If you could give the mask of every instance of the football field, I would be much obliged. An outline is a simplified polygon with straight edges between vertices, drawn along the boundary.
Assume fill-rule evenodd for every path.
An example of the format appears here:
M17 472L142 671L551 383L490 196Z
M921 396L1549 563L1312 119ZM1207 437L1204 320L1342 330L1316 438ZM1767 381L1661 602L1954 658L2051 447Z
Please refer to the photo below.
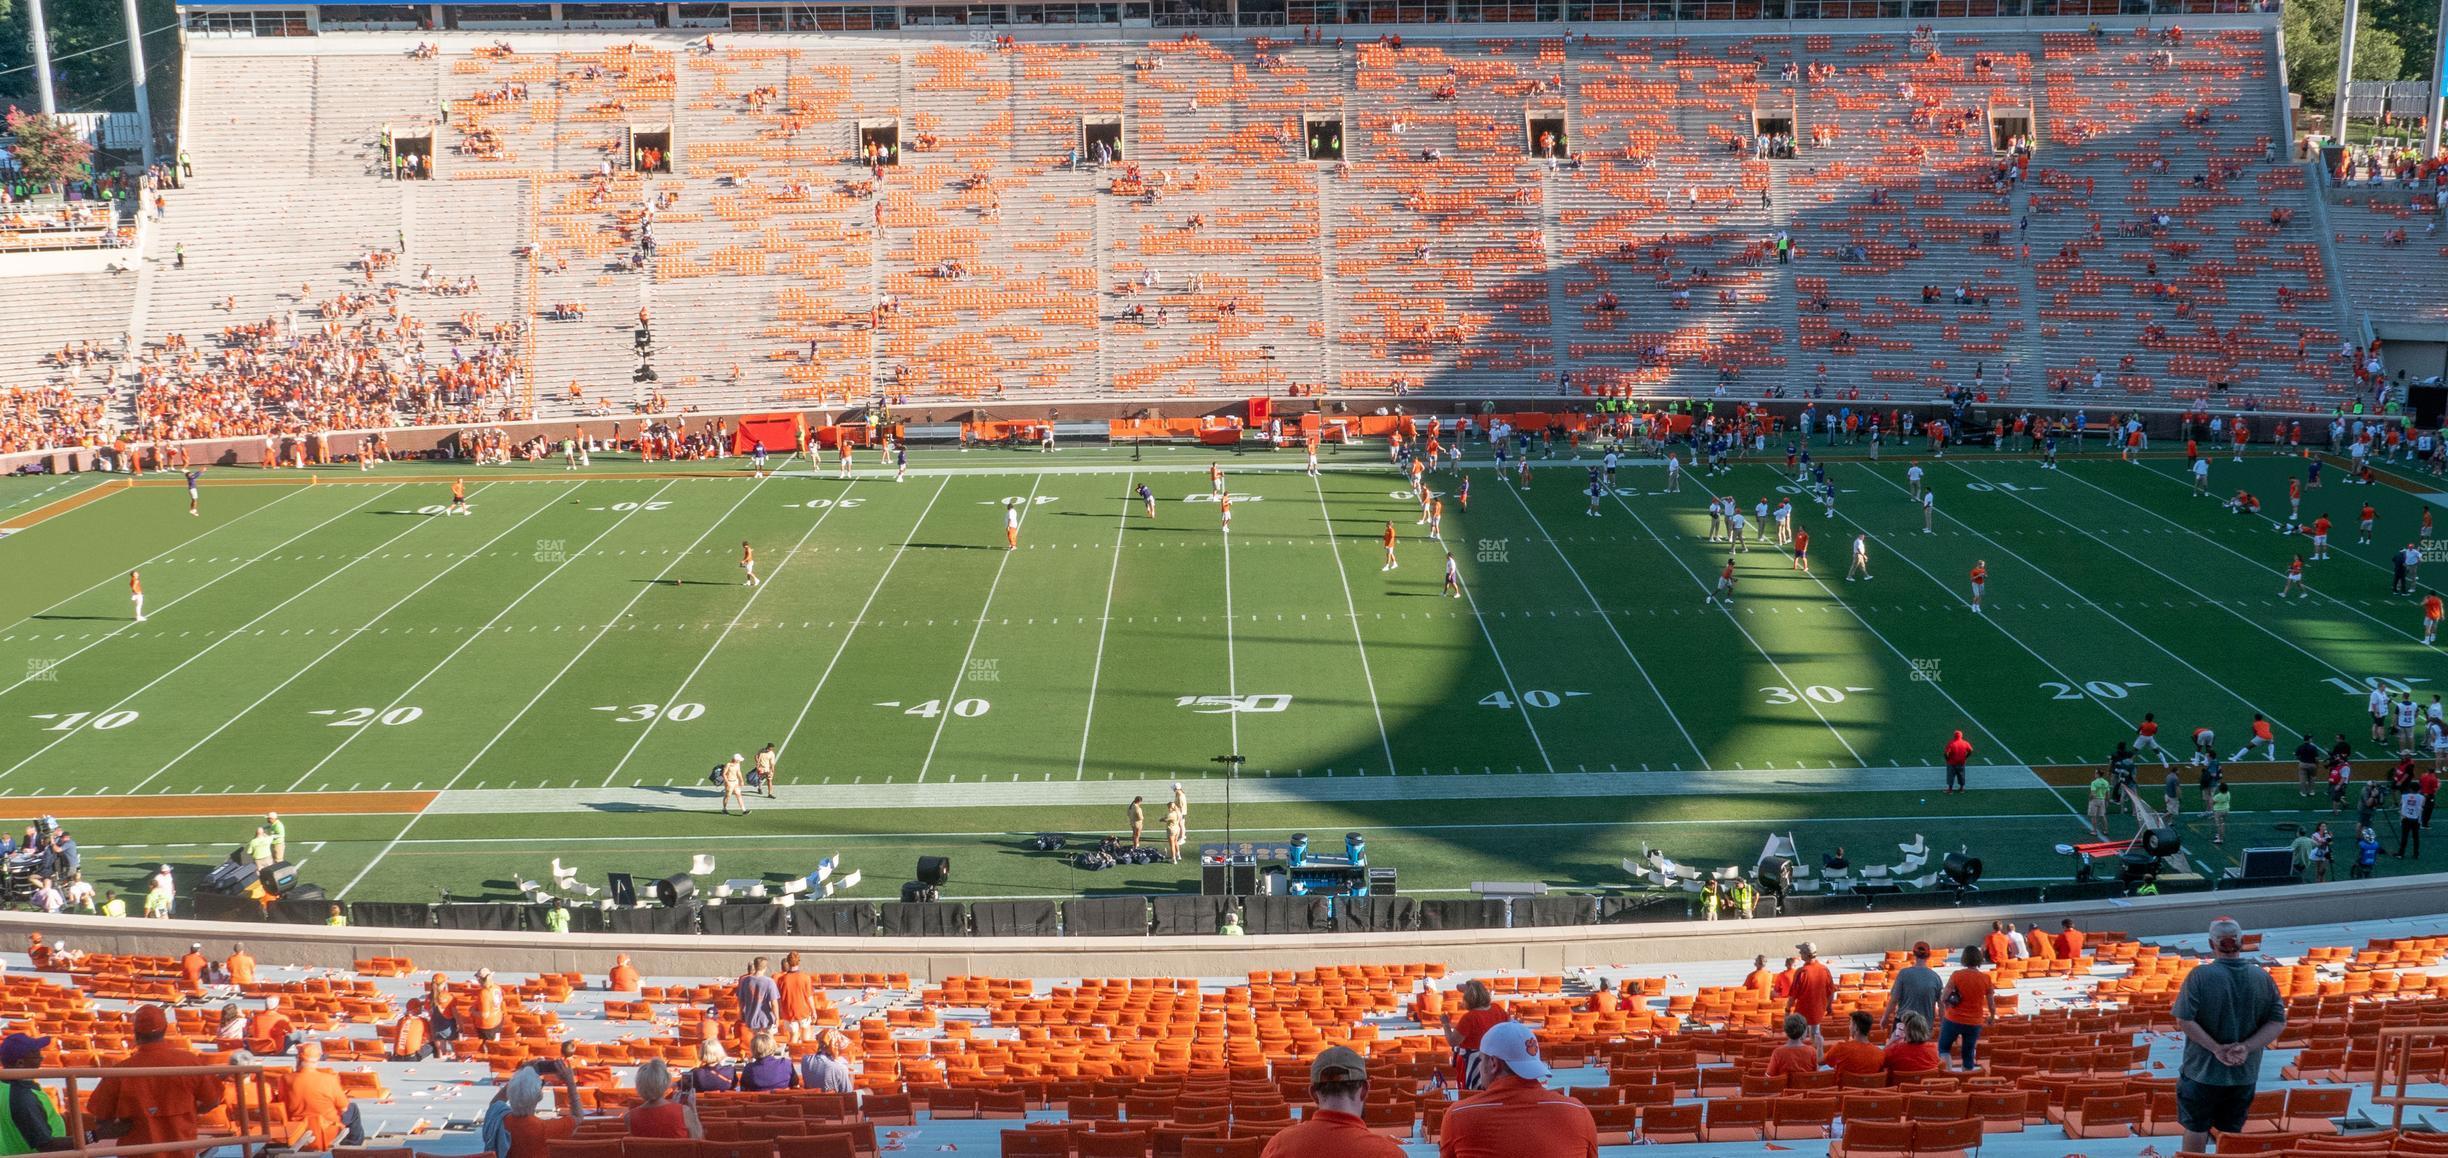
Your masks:
M2015 454L1922 459L1937 510L1928 534L1901 455L1829 461L1833 519L1773 459L1667 492L1655 461L1630 457L1590 514L1588 461L1538 460L1527 487L1483 462L1430 477L1446 508L1438 543L1380 448L1347 449L1311 479L1293 455L1225 455L1229 535L1198 449L953 452L921 445L904 482L867 460L848 481L795 458L760 480L738 459L682 471L605 458L574 474L556 461L464 470L471 513L447 515L448 468L207 471L198 518L176 476L4 480L0 509L0 816L60 815L87 847L88 876L126 890L162 861L199 875L279 808L302 876L350 900L508 897L552 862L662 877L711 851L722 878L802 876L825 855L865 873L853 896L892 897L921 853L954 857L953 898L1196 889L1190 865L1080 872L1022 842L1037 831L1115 832L1133 794L1145 794L1153 840L1173 781L1188 786L1193 844L1224 837L1227 755L1242 756L1230 817L1242 841L1361 830L1410 892L1452 892L1486 879L1621 888L1620 859L1651 845L1692 864L1749 862L1768 833L1795 832L1804 850L1971 844L1997 880L2064 880L2091 764L2154 712L2179 760L2196 726L2235 753L2257 712L2273 723L2281 764L2244 766L2223 851L2186 795L2188 850L2211 869L2330 813L2295 791L2292 749L2304 735L2356 742L2358 780L2381 775L2394 749L2371 741L2364 699L2375 681L2429 702L2448 674L2422 638L2418 599L2390 592L2389 553L2417 537L2430 479L2347 486L2334 466L2304 507L2337 523L2329 560L2308 564L2309 596L2278 598L2286 563L2311 544L2217 501L2241 487L2282 513L2300 458L2214 459L2210 497L2195 497L2181 457L2070 456L2060 471ZM1730 608L1705 602L1729 549L1705 540L1710 490L1751 506L1788 497L1812 540L1808 573L1771 542L1734 557L1739 595ZM780 795L722 817L708 769L771 743L779 749ZM1940 796L1939 751L1956 728L1975 746L1969 794ZM1845 577L1854 535L1866 535L1872 579ZM1975 564L1990 577L1982 614L1967 603ZM132 619L129 571L141 570L146 620ZM2355 542L2364 502L2377 511L2376 542ZM1005 550L1005 505L1022 512L1017 549ZM759 585L743 582L741 543L754 545ZM1458 598L1442 589L1446 549L1462 578ZM1400 567L1382 569L1389 521Z

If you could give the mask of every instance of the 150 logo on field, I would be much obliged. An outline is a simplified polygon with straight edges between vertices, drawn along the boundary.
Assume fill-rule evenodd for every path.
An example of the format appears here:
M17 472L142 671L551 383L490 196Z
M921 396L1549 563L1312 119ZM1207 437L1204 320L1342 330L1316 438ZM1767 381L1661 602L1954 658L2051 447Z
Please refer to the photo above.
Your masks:
M1286 711L1292 701L1293 696L1274 694L1182 696L1176 698L1176 706L1188 708L1200 714L1259 713L1274 713Z

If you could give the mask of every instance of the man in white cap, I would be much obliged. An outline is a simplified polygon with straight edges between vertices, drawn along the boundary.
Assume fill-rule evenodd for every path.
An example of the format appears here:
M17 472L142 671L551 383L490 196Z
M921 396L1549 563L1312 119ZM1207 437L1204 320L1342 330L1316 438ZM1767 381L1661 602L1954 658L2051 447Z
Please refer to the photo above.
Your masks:
M1374 1133L1364 1124L1363 1113L1369 1082L1365 1059L1346 1046L1332 1046L1320 1052L1310 1065L1310 1092L1317 1109L1303 1115L1300 1123L1273 1136L1263 1150L1260 1158L1401 1158L1404 1149L1391 1139Z
M733 804L737 803L741 815L746 815L747 811L742 792L743 783L742 768L745 757L737 752L721 767L722 810L727 816Z
M1528 1026L1509 1021L1489 1028L1481 1038L1479 1066L1495 1068L1482 1090L1454 1104L1445 1117L1438 1143L1440 1158L1597 1158L1595 1122L1587 1106L1543 1086L1552 1070L1538 1057L1538 1041Z

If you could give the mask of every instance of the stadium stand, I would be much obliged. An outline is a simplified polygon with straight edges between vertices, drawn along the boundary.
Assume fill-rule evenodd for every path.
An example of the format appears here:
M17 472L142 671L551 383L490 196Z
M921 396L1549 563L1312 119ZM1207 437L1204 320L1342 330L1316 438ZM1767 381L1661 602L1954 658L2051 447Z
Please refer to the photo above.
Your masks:
M2350 329L2336 251L2393 260L2345 263L2361 301L2419 315L2433 296L2389 230L2410 220L2350 189L2330 238L2315 224L2313 167L2291 156L2271 22L2242 17L2096 32L1999 29L1643 37L1483 33L1325 42L1183 36L1137 42L564 32L426 40L372 33L190 43L189 149L198 171L150 227L125 326L109 326L125 278L82 300L71 341L135 333L147 361L202 376L171 407L244 390L217 351L233 325L313 330L354 309L333 339L398 365L486 353L464 389L359 381L350 404L302 410L259 398L265 417L213 427L443 422L900 401L1023 404L1302 394L1803 394L1911 402L1960 385L2021 401L2174 407L2200 402L2327 408L2352 384L2336 348ZM0 343L0 367L31 385L67 378L17 338ZM385 146L432 154L424 180L386 177ZM1122 156L1074 155L1071 144L1112 134ZM639 320L651 322L652 356L633 349Z
M2072 954L2011 958L1994 967L2000 1020L1983 1035L1977 1071L1767 1074L1784 1009L1773 962L1688 961L1669 967L1454 973L1435 963L1329 965L1224 978L1024 978L813 970L810 1032L786 1051L801 1058L826 1042L850 1067L854 1091L701 1092L696 1102L708 1147L751 1156L999 1149L1004 1154L1250 1154L1309 1111L1305 1060L1332 1044L1362 1051L1373 1078L1364 1121L1414 1154L1431 1153L1456 1093L1442 1026L1467 979L1488 987L1500 1012L1537 1030L1557 1088L1591 1108L1603 1148L1679 1144L1692 1153L1812 1152L2151 1155L2173 1145L2177 1056L2169 1006L2186 973L2201 962L2200 937L2159 939L2091 929ZM136 1004L173 1006L173 1036L212 1056L269 1062L276 1096L288 1080L282 1027L319 1042L379 1148L465 1153L489 1093L531 1058L567 1058L587 1118L553 1156L653 1152L617 1115L637 1104L633 1067L652 1058L691 1068L709 1041L744 1057L753 1041L728 980L650 977L613 991L600 973L571 970L503 977L500 1032L482 1035L475 978L421 970L410 957L369 957L342 971L254 963L240 984L212 971L229 946L207 944L215 959L77 952L55 939L9 955L0 1008L13 1028L54 1038L45 1065L102 1066L125 1054ZM2269 1052L2246 1131L2216 1138L2219 1153L2438 1155L2421 1109L2401 1123L2370 1094L2384 1030L2448 1027L2448 941L2411 919L2358 939L2339 926L2274 930L2247 938L2246 954L2268 970L2288 1008L2288 1027ZM1833 1026L1856 1009L1882 1016L1895 974L1912 960L1903 949L1834 958ZM2418 1093L2440 1082L2438 1046L2417 1043L2409 1067ZM421 1057L437 1018L457 1027L456 1057ZM274 1098L274 1130L287 1137L304 1130ZM1947 972L1953 952L1940 947L1929 963Z

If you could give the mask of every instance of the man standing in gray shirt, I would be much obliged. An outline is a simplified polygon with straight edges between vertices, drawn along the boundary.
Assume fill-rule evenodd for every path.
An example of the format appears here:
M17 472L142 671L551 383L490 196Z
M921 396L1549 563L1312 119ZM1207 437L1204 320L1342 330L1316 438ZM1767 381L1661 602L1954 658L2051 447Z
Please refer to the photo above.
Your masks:
M778 1023L779 988L768 974L769 963L766 957L760 956L753 959L749 971L737 980L735 991L742 1026L754 1033L773 1029Z
M2212 1131L2237 1132L2244 1128L2255 1093L2264 1049L2282 1032L2286 1018L2285 1007L2266 969L2242 959L2243 933L2237 921L2223 916L2212 923L2208 932L2213 957L2187 974L2171 1012L2186 1040L2176 1097L2186 1150L2207 1152Z
M1919 941L1912 948L1913 963L1898 972L1884 1013L1883 1029L1891 1030L1904 1012L1918 1012L1931 1024L1937 1024L1937 1006L1943 987L1943 979L1927 963L1933 951L1927 941Z

